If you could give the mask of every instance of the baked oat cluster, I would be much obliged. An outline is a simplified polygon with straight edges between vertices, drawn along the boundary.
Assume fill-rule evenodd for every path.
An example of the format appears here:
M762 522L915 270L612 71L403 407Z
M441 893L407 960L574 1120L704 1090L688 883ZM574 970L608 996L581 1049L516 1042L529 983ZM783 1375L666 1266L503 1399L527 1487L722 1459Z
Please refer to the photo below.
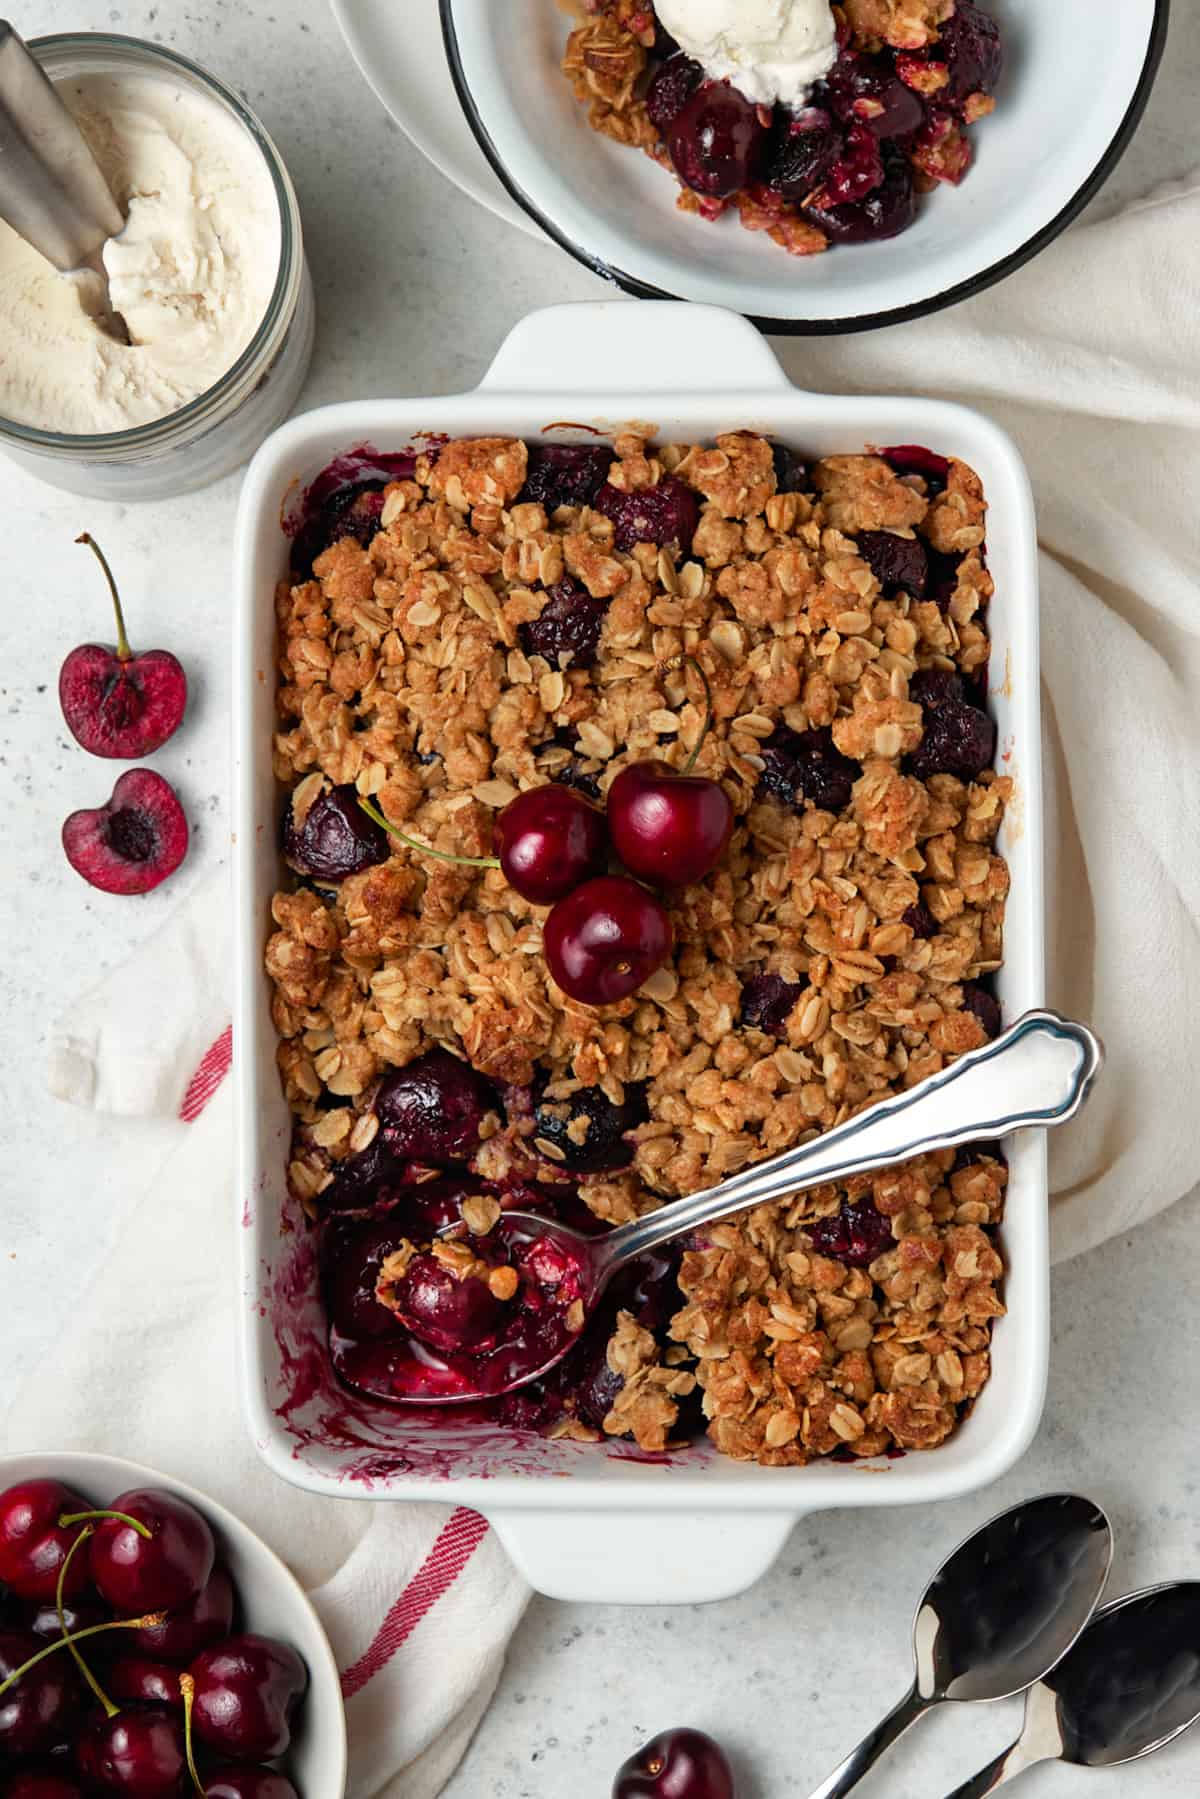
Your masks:
M985 1042L1000 1026L987 979L1000 964L1007 869L994 844L1011 783L994 771L995 731L987 712L985 497L971 468L915 448L804 461L749 431L705 445L659 444L630 430L610 446L534 447L506 439L455 441L337 495L299 539L291 578L280 585L277 775L288 791L284 850L297 879L276 895L267 954L284 1087L296 1120L290 1183L321 1231L335 1365L354 1384L385 1399L396 1368L386 1271L459 1219L484 1241L501 1205L540 1206L592 1230L625 1221L811 1136ZM722 1452L771 1464L935 1446L987 1381L990 1323L1000 1312L1003 1156L983 1147L931 1157L729 1221L620 1292L551 1382L508 1403L515 1421L581 1437L629 1435L651 1450L704 1426ZM500 870L437 857L490 858L497 815L520 793L554 782L601 802L621 769L651 757L681 768L704 730L701 672L712 703L696 772L720 782L736 817L728 852L702 883L661 894L675 935L671 957L633 997L599 1009L574 1002L553 984L541 951L545 909L520 898ZM408 844L369 818L362 797Z
M758 106L726 81L711 80L663 29L649 0L583 0L584 20L569 37L562 67L594 129L626 146L640 149L678 178L680 209L712 220L734 210L745 228L763 232L792 255L808 256L838 243L862 243L895 237L915 222L918 197L944 183L957 187L972 165L970 127L993 110L1004 58L999 27L975 0L847 0L833 6L838 36L838 60L800 108Z

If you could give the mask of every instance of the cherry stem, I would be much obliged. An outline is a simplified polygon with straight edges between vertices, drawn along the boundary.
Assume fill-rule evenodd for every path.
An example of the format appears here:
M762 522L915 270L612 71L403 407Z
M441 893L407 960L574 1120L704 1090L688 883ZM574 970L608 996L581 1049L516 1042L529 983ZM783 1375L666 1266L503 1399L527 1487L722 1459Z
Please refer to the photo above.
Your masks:
M132 660L133 653L127 637L122 607L115 579L107 559L100 547L88 532L84 532L75 541L90 548L98 560L104 572L111 594L116 617L117 629L117 658L121 661Z
M157 1612L135 1619L114 1621L88 1627L73 1634L61 1637L36 1654L7 1677L0 1685L0 1697L41 1662L62 1649L99 1635L115 1631L160 1628L167 1620L166 1612Z
M123 1523L132 1528L147 1541L152 1540L153 1532L139 1520L127 1514L111 1510L96 1510L65 1515L59 1518L59 1527L65 1529L77 1524L94 1522L113 1519Z
M62 1636L66 1640L69 1635L66 1619L64 1601L65 1581L72 1561L77 1552L94 1534L94 1526L86 1525L74 1542L64 1559L58 1575L55 1599L56 1610ZM72 1657L84 1680L100 1704L109 1720L117 1716L119 1711L100 1686L77 1646L72 1641L69 1645Z
M389 821L379 808L368 798L359 795L358 804L365 814L392 836L407 846L423 855L461 866L495 869L501 866L499 859L494 857L468 857L440 850L419 841L405 833Z
M203 1799L207 1799L204 1786L199 1777L194 1757L193 1732L193 1712L195 1697L195 1680L189 1673L184 1673L179 1676L179 1684L184 1706L184 1727L186 1764L197 1794Z
M711 684L700 662L691 654L683 654L671 658L660 664L657 672L660 676L685 667L693 668L699 677L704 689L706 710L702 729L682 771L685 776L691 774L714 720L714 705Z

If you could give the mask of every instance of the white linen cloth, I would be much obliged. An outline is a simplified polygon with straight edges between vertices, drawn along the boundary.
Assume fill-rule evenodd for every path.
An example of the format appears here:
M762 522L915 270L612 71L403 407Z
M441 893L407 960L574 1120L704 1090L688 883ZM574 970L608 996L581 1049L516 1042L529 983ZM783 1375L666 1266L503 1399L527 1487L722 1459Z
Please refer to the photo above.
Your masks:
M1200 1052L1200 367L1200 174L1095 222L1074 228L1019 274L968 304L916 324L852 338L786 346L783 360L797 382L819 390L928 393L977 405L1013 434L1028 464L1037 504L1041 547L1044 740L1046 758L1048 995L1051 1005L1092 1025L1106 1041L1109 1063L1084 1114L1051 1138L1053 1252L1060 1261L1127 1230L1189 1192L1200 1177L1200 1109L1189 1095Z
M529 1595L491 1531L473 1514L451 1506L405 1507L317 1497L281 1482L258 1459L243 1421L238 1393L234 1299L238 1289L231 1210L232 1083L219 1079L228 1030L228 876L222 870L128 963L83 1000L52 1035L49 1084L59 1098L108 1111L178 1119L178 1141L156 1170L140 1165L134 1124L122 1154L146 1188L64 1334L11 1406L4 1431L7 1449L85 1449L113 1453L169 1471L226 1504L281 1554L310 1591L342 1670L350 1743L349 1799L435 1799L457 1766L498 1682L506 1647Z
M1015 434L1033 473L1042 538L1051 1003L1097 1027L1108 1044L1110 1066L1082 1119L1052 1137L1054 1252L1061 1260L1138 1223L1190 1190L1200 1170L1200 1111L1188 1091L1200 1056L1200 536L1200 307L1200 184L1163 193L1072 232L1009 283L935 319L854 339L781 345L790 373L807 387L947 394L983 406ZM220 1496L285 1553L314 1589L345 1668L361 1662L398 1586L426 1556L447 1515L309 1498L267 1476L248 1445L234 1399L232 1230L226 1221L230 1094L225 1089L187 1126L62 1341L9 1414L9 1442L114 1449L167 1467ZM526 1593L489 1534L384 1669L349 1702L354 1795L432 1796L447 1779L488 1699ZM223 889L211 885L187 913L69 1015L53 1042L51 1084L64 1099L110 1111L176 1114L196 1063L227 1021L226 946L212 931L227 906Z

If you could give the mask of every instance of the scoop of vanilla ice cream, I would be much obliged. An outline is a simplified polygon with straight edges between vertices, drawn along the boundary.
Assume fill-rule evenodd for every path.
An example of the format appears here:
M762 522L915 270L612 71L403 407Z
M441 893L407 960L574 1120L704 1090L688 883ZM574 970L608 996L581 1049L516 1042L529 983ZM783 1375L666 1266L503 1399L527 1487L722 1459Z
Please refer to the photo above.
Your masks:
M836 24L829 0L655 0L659 22L711 78L730 82L749 99L764 106L780 102L792 107L802 106L812 85L826 75L837 57Z

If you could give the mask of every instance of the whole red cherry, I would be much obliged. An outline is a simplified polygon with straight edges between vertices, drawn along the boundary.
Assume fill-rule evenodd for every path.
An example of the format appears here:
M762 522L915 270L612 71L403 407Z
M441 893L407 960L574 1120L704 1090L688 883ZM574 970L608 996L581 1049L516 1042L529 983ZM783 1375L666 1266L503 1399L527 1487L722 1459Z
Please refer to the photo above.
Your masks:
M79 1526L60 1528L58 1518L87 1509L86 1502L57 1481L37 1479L17 1484L0 1495L0 1579L18 1598L39 1602L54 1601L60 1568L80 1532ZM64 1597L78 1597L88 1585L87 1556L81 1551L73 1560L66 1579Z
M170 738L182 720L187 700L187 679L181 664L172 653L158 649L135 656L128 643L118 590L107 560L87 532L76 541L88 545L100 561L110 588L117 624L117 647L90 643L74 649L63 662L59 682L60 704L69 729L84 749L100 757L135 760L154 752Z
M544 924L543 945L548 970L564 993L583 1004L595 1007L616 1003L635 992L671 956L674 938L670 919L657 900L635 882L622 876L604 876L584 884L554 906Z
M120 1795L120 1799L178 1799L186 1772L182 1721L163 1708L119 1711L111 1720L101 1715L93 1719L76 1744L76 1763L89 1791L102 1795Z
M619 859L631 873L658 882L683 885L700 881L716 866L728 845L734 824L733 805L718 781L676 771L660 760L631 763L613 781L607 797L607 813L610 836Z
M80 1703L80 1691L74 1669L62 1652L29 1669L0 1696L0 1767L7 1761L44 1755L57 1747L68 1735ZM28 1631L0 1630L0 1683L6 1682L47 1646Z
M120 1616L133 1617L152 1612L171 1611L190 1606L211 1578L216 1554L212 1532L203 1516L189 1503L161 1490L139 1489L122 1494L100 1515L90 1547L91 1576L102 1596ZM139 1531L128 1519L143 1527Z
M662 1732L626 1761L618 1772L612 1789L613 1799L736 1799L732 1769L722 1749L713 1739L701 1732L684 1728Z
M194 1660L189 1671L195 1686L193 1729L208 1747L252 1761L270 1761L284 1754L291 1740L291 1719L308 1685L308 1674L302 1659L290 1646L246 1632L204 1652Z
M171 1613L161 1625L145 1627L128 1635L124 1640L131 1650L159 1661L183 1664L190 1662L200 1651L222 1640L231 1633L235 1607L235 1594L232 1581L226 1569L218 1567L198 1595L186 1606Z
M495 825L495 846L505 878L519 895L534 904L549 905L567 895L584 881L603 872L606 865L607 837L603 812L577 791L550 783L521 793L500 812Z

